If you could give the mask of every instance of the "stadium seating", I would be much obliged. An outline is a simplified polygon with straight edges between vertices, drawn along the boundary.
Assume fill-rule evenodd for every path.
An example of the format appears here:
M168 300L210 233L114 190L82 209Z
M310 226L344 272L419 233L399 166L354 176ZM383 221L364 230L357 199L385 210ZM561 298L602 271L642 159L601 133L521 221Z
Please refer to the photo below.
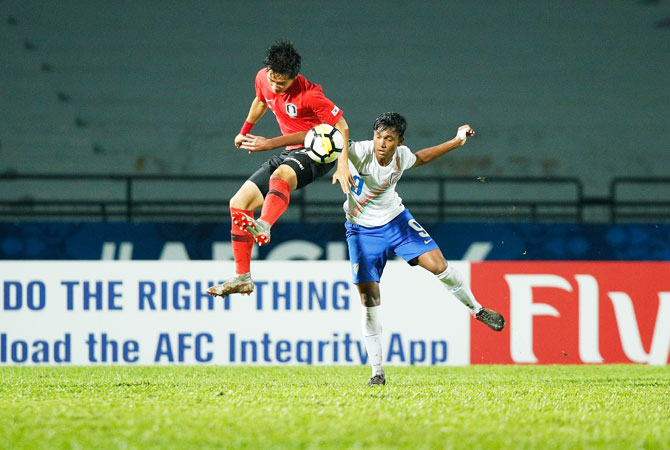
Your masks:
M340 4L321 2L184 2L76 0L68 3L29 0L3 2L0 30L2 107L0 111L0 173L56 173L248 175L268 154L247 155L231 145L253 97L253 75L260 68L265 47L278 37L289 36L303 56L303 74L324 86L325 92L344 110L354 139L368 139L372 120L383 110L401 110L410 122L406 142L414 151L452 136L460 123L471 123L479 133L465 148L421 170L427 176L569 176L581 179L587 196L605 196L611 179L618 176L662 176L670 173L668 153L670 105L666 26L662 20L670 14L667 2L563 3L526 0L511 5L483 0L434 3L392 1L379 5L363 3L344 10ZM278 128L269 113L253 132L264 135L276 135ZM405 188L408 197L421 196L421 185ZM39 195L37 186L14 196ZM323 195L338 198L337 190L324 190Z

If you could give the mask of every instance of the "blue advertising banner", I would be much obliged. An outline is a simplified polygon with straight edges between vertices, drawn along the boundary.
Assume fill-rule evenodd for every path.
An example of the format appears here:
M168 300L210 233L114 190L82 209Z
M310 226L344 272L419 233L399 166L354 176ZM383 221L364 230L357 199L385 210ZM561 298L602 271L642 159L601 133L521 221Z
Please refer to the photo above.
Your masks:
M188 223L66 222L0 223L0 259L10 260L231 260L230 223ZM489 260L593 260L670 261L670 225L636 224L564 224L475 222L471 223L422 223L424 227L436 241L447 259L476 261ZM265 247L254 246L254 260L342 260L348 257L343 223L308 224L279 222L273 229L271 243Z

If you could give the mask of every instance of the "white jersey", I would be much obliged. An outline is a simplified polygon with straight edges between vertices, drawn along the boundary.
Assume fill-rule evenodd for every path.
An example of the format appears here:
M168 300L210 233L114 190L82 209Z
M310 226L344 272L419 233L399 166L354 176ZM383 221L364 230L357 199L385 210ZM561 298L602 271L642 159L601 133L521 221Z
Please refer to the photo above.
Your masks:
M392 161L386 166L381 166L375 155L373 141L361 141L349 143L349 168L356 182L356 189L351 189L343 206L348 220L353 223L367 227L371 227L385 225L396 217L405 209L401 199L394 189L403 172L414 165L416 157L407 146L398 146Z

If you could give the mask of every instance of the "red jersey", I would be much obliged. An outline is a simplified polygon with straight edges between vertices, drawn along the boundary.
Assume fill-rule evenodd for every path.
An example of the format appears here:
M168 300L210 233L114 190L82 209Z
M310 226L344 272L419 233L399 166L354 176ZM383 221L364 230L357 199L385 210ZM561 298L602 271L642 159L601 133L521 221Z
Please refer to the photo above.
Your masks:
M272 90L267 78L268 68L263 68L257 74L255 80L256 97L267 104L269 108L274 114L279 125L282 135L285 135L308 130L319 124L324 123L334 126L343 115L343 111L324 95L320 85L311 82L301 75L297 76L287 91L281 94L275 94ZM301 145L286 146L288 150L300 147Z

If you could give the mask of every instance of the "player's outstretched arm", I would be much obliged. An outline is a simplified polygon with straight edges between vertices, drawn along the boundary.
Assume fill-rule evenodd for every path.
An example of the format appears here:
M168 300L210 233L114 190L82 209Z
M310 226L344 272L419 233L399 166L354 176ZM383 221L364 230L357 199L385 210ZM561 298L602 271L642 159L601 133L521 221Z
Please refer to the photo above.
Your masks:
M265 113L268 107L267 103L261 100L256 97L255 96L250 107L249 112L244 125L238 134L235 138L234 142L236 147L240 148L243 142L245 137L251 129Z
M475 132L469 125L461 125L459 128L456 136L452 139L435 146L420 150L415 153L416 161L412 167L418 167L431 161L447 153L452 150L465 144L469 136L474 136Z
M252 152L264 151L286 146L293 145L303 144L305 138L306 132L298 132L290 134L279 136L271 139L260 136L253 135L249 133L242 138L240 148Z
M338 159L336 170L332 178L332 184L339 182L341 188L344 194L348 194L350 191L350 185L352 188L355 184L348 166L348 161L349 127L344 117L341 117L335 126L342 134L344 138L344 145L341 154Z

